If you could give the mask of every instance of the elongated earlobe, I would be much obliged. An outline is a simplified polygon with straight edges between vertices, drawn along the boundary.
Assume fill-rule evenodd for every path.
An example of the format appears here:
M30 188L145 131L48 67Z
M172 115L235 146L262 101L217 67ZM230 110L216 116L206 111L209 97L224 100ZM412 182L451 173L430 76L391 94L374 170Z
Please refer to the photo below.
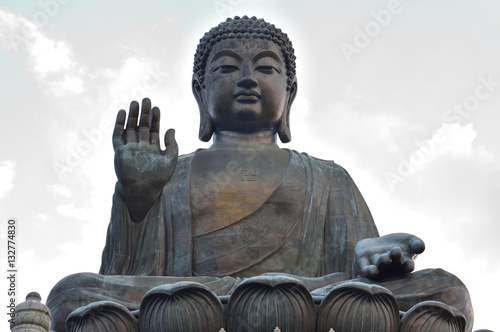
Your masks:
M200 114L199 139L202 141L207 142L210 140L213 134L213 126L211 118L205 105L206 104L203 97L203 89L198 80L195 76L193 76L192 83L192 91L198 105Z
M280 124L278 128L278 134L280 139L282 143L287 143L291 141L291 132L289 124L289 112L287 111L285 115L284 113L281 119Z
M280 139L282 143L287 143L291 141L290 118L290 112L291 106L295 98L297 91L297 82L295 78L293 82L288 93L289 93L287 104L283 113L279 124L277 130Z
M213 127L211 119L207 111L203 110L200 107L200 120L199 135L199 139L204 142L209 142L213 134Z

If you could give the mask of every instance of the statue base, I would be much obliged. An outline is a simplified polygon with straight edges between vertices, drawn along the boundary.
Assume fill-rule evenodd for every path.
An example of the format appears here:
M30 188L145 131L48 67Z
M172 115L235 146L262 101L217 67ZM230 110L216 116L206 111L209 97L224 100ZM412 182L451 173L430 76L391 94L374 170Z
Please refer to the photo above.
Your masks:
M338 332L360 332L379 331L394 332L425 331L466 332L466 318L458 309L437 301L425 301L416 305L406 312L400 311L397 300L391 291L379 285L354 281L342 282L335 285L323 296L315 296L297 279L287 276L255 276L240 282L228 296L219 296L210 288L200 283L183 281L154 287L142 297L139 309L131 311L122 305L111 301L99 301L88 304L73 311L68 317L65 323L65 329L72 332L99 331L105 332L144 331L212 331L265 332L276 331L299 332L331 331Z

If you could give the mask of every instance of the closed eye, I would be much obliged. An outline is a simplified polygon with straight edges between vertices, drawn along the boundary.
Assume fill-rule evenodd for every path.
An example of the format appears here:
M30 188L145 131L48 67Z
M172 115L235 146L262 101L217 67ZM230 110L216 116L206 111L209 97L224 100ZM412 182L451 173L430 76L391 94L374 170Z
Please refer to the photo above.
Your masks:
M280 71L276 68L272 66L258 66L256 69L256 70L266 74L273 74L275 70L275 72L280 73Z
M233 65L220 65L213 69L213 72L219 71L222 73L229 73L235 71L239 69L237 66Z

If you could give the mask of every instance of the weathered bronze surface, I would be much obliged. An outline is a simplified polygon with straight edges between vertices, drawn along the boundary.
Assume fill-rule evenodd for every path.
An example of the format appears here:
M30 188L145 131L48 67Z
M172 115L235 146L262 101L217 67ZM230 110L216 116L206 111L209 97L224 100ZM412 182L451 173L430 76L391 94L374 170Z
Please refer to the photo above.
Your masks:
M296 280L321 300L332 288L338 293L337 282L349 283L356 277L353 287L363 282L369 290L382 285L391 300L393 295L400 311L408 311L423 300L443 302L461 312L467 324L455 331L471 331L473 320L471 301L464 285L454 276L441 270L427 270L414 273L414 257L424 251L424 242L414 235L399 233L380 236L364 199L346 170L334 162L317 159L306 154L279 148L276 142L277 136L285 143L291 139L289 120L290 109L297 92L293 49L286 34L260 19L243 17L223 22L203 37L196 53L192 87L200 112L200 140L214 140L210 148L179 157L173 130L167 131L164 138L166 150L160 148L160 110L145 98L141 105L132 101L128 115L123 109L118 113L113 138L117 179L111 217L99 275L88 274L74 275L62 280L49 295L48 305L52 310L52 330L63 331L65 317L76 307L95 301L112 299L132 310L138 309L143 295L154 286L182 281L192 281L205 284L218 295L230 295L243 278L255 277L270 272ZM239 320L231 314L241 308L232 308L225 322ZM394 302L387 300L394 320ZM323 305L333 309L340 304L328 302ZM324 314L321 322L328 325L329 317ZM79 302L70 301L78 294ZM335 331L348 331L336 326Z
M273 331L277 325L284 331L297 332L314 332L316 324L316 312L313 298L307 289L296 279L284 276L261 276L245 280L236 288L229 299L226 309L226 320L225 324L228 331L247 331L262 332Z
M347 326L356 331L376 331L397 332L399 329L399 312L397 303L392 293L385 288L378 285L371 285L359 282L342 283L334 287L323 300L318 311L317 330L322 331L327 331L332 328L336 331L342 331Z
M172 284L168 284L156 287L146 293L141 302L139 323L141 331L177 331L181 332L200 331L219 331L223 326L223 320L224 312L222 304L209 288L198 283L188 282L180 282Z
M66 330L77 332L96 331L119 332L139 332L139 325L137 320L126 307L113 301L96 301L75 310L69 315L66 321Z

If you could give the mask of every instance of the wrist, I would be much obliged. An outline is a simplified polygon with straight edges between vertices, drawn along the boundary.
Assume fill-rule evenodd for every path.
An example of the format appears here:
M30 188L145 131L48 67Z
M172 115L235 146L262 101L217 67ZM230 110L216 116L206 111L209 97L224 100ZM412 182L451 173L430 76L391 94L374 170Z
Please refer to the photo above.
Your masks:
M162 189L156 189L152 186L132 185L125 186L118 182L117 182L115 191L122 199L126 207L133 222L137 223L142 221L146 217L148 213L155 204L161 195Z

